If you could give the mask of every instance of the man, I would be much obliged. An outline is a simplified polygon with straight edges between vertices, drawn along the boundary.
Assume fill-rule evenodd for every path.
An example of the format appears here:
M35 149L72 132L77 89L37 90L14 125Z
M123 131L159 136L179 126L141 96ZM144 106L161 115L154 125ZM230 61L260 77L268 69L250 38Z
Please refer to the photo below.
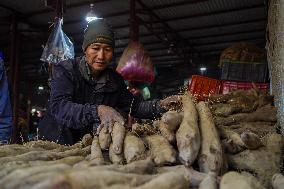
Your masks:
M7 144L8 144L9 141L11 136L12 130L12 112L9 95L8 84L8 83L4 66L3 56L1 52L0 53L0 145Z
M159 115L165 110L162 106L167 106L171 101L175 101L176 97L170 97L161 101L142 101L136 98L128 91L123 79L120 75L108 67L113 57L115 41L113 32L110 27L106 24L104 20L97 20L89 23L85 31L83 44L82 46L85 56L71 60L63 61L54 67L51 85L51 92L49 106L46 115L41 122L39 128L40 138L57 142L63 144L73 144L81 139L84 134L94 132L99 132L102 127L106 127L111 133L114 122L119 122L124 125L124 119L118 111L128 114L131 110L133 116L143 118L152 118Z

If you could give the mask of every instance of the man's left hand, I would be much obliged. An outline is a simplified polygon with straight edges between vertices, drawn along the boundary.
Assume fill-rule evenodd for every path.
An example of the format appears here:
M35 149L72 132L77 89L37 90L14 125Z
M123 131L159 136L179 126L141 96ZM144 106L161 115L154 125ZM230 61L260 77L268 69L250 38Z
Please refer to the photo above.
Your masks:
M160 104L164 109L169 110L169 109L178 107L180 108L182 104L182 96L180 95L174 95L170 96L160 101Z

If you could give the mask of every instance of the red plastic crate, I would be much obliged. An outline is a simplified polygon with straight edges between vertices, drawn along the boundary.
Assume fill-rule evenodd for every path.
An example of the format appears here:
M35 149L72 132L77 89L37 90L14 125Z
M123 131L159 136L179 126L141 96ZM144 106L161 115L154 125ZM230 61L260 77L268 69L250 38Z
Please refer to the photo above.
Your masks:
M192 75L192 78L188 89L194 96L197 101L202 101L206 99L209 95L214 94L219 94L221 86L221 81L219 80L206 77L198 75Z
M220 94L228 94L230 91L239 89L246 90L253 88L252 83L250 82L244 82L228 81L222 81L221 90L220 89ZM255 84L259 89L267 92L269 89L269 84L267 83L255 83Z

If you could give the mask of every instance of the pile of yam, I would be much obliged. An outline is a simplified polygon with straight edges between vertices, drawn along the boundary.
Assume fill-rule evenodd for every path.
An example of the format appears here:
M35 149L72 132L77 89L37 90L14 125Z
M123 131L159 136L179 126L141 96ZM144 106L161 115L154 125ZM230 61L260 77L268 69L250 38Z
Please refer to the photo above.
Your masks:
M247 91L234 91L226 95L211 96L206 102L195 102L190 93L185 93L182 98L183 108L171 110L163 114L160 119L145 124L139 123L133 124L132 129L128 130L122 125L115 123L111 134L102 128L98 136L90 134L85 135L81 141L71 146L66 146L47 141L31 141L22 145L13 144L0 146L0 188L7 189L52 189L56 188L73 189L160 189L187 189L191 188L208 189L233 189L238 188L257 189L284 188L284 177L281 173L283 158L282 152L283 146L283 140L281 135L277 133L276 108L272 105L273 101L272 97L255 89Z

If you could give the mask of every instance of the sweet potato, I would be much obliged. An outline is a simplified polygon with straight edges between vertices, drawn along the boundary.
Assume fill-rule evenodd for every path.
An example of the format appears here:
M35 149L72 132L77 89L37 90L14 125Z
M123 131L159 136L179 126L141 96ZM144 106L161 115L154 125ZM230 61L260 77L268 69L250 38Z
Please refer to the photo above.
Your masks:
M186 165L191 165L195 160L198 154L200 146L201 141L200 140L200 135L198 125L198 116L191 94L190 95L189 93L184 95L182 100L183 104L184 116L181 124L179 128L176 133L176 137L177 145L179 152L179 158L182 163Z
M99 134L99 143L102 150L108 150L111 142L111 136L109 132L108 132L106 127L103 127Z
M124 158L123 153L119 154L117 154L113 151L115 151L112 143L111 142L109 149L109 157L112 163L115 164L123 164L124 162Z
M130 133L127 133L125 138L124 141L124 156L126 160L127 163L145 158L146 148L144 144L143 140Z
M206 173L211 172L209 171L214 172L218 175L220 173L222 166L223 163L222 148L220 140L219 134L218 134L214 124L213 118L209 109L205 102L199 102L197 105L198 114L199 114L200 121L201 141L201 148L198 157L198 161L199 167L201 171Z
M112 149L114 153L118 155L122 153L123 151L123 144L126 132L126 130L124 126L119 124L118 122L115 122L113 128L111 135L112 139Z
M176 152L175 150L169 143L165 138L159 135L152 135L150 136L146 136L145 139L149 148L150 154L156 165L162 165L176 162Z

